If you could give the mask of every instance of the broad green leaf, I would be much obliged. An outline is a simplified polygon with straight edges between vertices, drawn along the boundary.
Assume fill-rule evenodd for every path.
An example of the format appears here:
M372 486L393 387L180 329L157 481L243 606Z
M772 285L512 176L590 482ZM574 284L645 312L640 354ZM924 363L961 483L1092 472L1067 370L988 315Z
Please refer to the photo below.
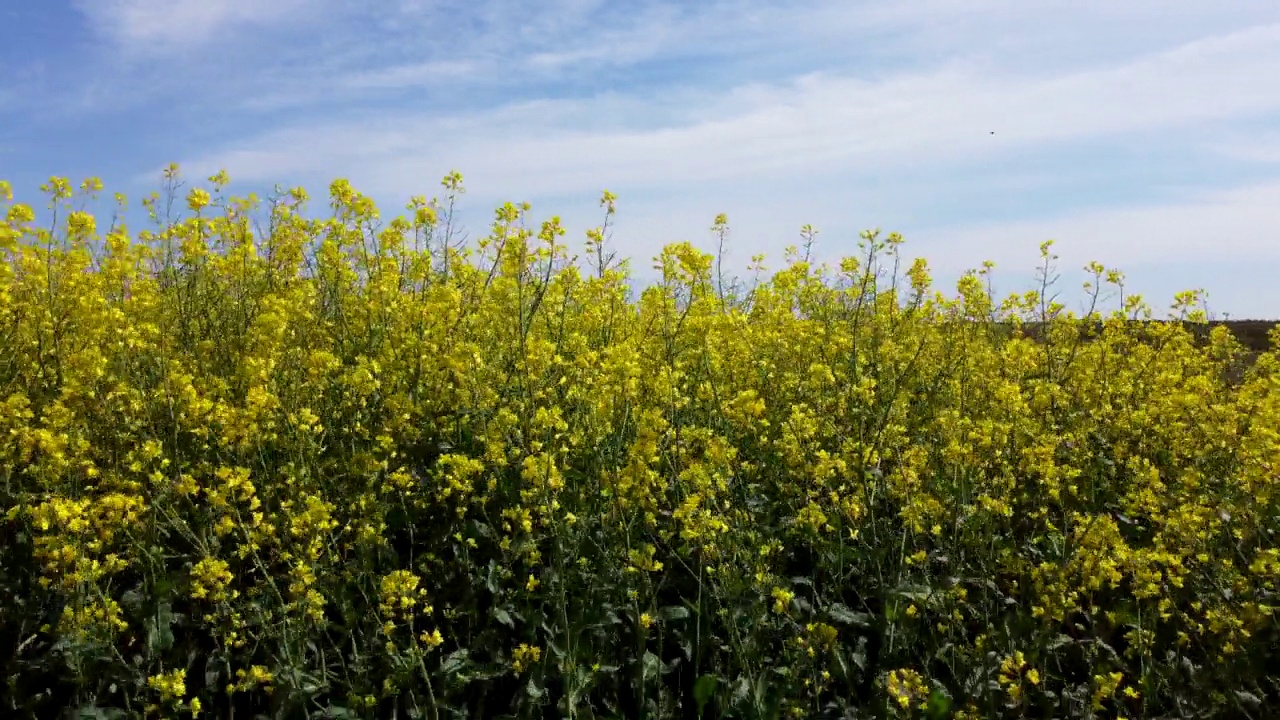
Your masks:
M693 690L694 697L697 707L698 715L702 714L706 705L713 696L717 686L718 678L713 675L703 675L695 682Z

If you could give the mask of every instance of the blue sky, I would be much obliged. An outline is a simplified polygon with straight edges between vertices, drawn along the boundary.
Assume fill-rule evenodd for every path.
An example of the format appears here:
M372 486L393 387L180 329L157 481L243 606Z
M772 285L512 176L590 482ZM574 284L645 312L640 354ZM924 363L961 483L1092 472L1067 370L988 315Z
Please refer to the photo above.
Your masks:
M392 217L412 195L438 196L440 177L457 168L467 187L458 218L471 239L486 234L494 207L507 200L532 202L534 223L559 214L579 249L586 229L600 223L599 193L606 187L619 196L613 243L643 281L662 244L685 240L712 252L711 221L725 211L732 227L726 266L745 276L751 254L764 252L774 270L806 222L819 229L816 259L832 261L855 252L859 230L875 227L905 235L905 255L927 257L941 282L992 259L1001 291L1031 288L1040 241L1055 238L1065 283L1083 279L1075 270L1092 259L1119 268L1159 311L1182 289L1205 288L1212 312L1237 317L1280 318L1280 63L1280 3L1268 1L924 0L895 2L792 0L678 3L655 0L447 0L0 0L0 177L13 181L18 199L38 204L36 187L51 175L99 178L134 201L161 186L160 168L177 161L192 183L226 168L232 194L267 193L275 183L306 186L319 214L331 179L345 176Z

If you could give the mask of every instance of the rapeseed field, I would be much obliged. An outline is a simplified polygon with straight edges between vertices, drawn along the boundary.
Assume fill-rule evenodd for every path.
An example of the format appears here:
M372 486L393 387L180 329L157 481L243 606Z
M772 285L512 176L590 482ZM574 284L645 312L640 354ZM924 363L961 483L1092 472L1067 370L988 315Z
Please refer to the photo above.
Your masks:
M557 218L528 227L529 205L504 204L474 248L457 244L450 207L463 188L460 174L445 177L446 200L414 198L403 215L384 223L372 201L341 179L330 186L330 218L305 219L302 188L259 199L224 197L225 173L182 195L172 166L165 190L184 212L170 219L158 192L144 199L156 228L137 233L77 208L103 184L54 178L42 188L55 222L48 228L0 182L0 696L2 717L169 718L1011 718L1274 717L1280 702L1276 600L1280 571L1280 334L1251 362L1225 327L1196 335L1207 319L1196 292L1176 296L1167 322L1112 269L1090 265L1090 312L1076 315L1054 300L1055 256L1045 243L1040 287L1001 300L991 296L989 264L963 276L952 295L935 288L926 261L905 259L900 236L864 232L859 253L829 268L797 250L750 291L724 280L717 257L680 242L654 259L661 281L632 297L627 263L614 264L607 240L617 198L603 194L603 224L588 234L583 268Z

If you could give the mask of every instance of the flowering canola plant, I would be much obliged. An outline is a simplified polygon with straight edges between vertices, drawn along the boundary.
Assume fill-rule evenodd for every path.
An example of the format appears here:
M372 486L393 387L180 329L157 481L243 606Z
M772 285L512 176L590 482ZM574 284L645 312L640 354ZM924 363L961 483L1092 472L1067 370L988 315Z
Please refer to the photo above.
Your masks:
M446 201L414 197L403 215L383 224L375 204L341 179L329 187L331 217L306 219L302 188L272 197L264 231L250 219L258 198L224 198L225 172L186 194L186 217L161 219L159 194L143 200L157 228L136 234L72 206L103 187L54 177L45 187L54 224L47 228L0 182L0 581L5 717L47 717L71 708L113 717L291 717L680 716L703 710L730 717L1140 717L1182 713L1266 715L1278 707L1275 606L1280 573L1280 361L1274 349L1250 357L1224 327L1208 328L1196 292L1178 295L1166 322L1125 289L1122 274L1091 263L1087 291L1096 304L1118 290L1119 308L1076 315L1050 299L1051 244L1043 246L1042 287L997 302L986 285L991 265L964 275L951 298L934 288L925 260L900 270L901 236L864 232L859 254L828 267L789 247L786 267L749 289L725 283L716 257L681 242L654 258L662 281L632 297L628 267L604 251L617 198L603 195L604 225L587 233L588 269L572 257L558 218L527 228L528 204L498 207L488 236L467 248L454 241L453 202L464 190L459 173L445 177ZM721 215L712 229L724 244L729 222Z

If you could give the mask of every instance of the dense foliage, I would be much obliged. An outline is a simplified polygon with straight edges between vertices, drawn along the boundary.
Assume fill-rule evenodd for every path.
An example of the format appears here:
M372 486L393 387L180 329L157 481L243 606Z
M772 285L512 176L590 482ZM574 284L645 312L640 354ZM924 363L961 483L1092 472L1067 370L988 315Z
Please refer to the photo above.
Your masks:
M54 219L47 229L0 184L0 638L4 717L276 717L1147 717L1270 716L1280 705L1276 595L1280 572L1280 359L1272 349L1244 368L1241 348L1224 327L1193 339L1205 317L1195 293L1179 295L1165 324L1113 272L1091 264L1090 298L1120 293L1115 311L1091 310L1092 330L1051 298L1055 257L1046 243L1041 288L997 303L986 285L990 266L965 275L952 299L933 289L926 262L899 265L900 236L865 232L859 256L822 268L791 248L787 267L747 290L724 282L716 256L670 244L656 260L663 281L632 298L626 268L604 251L615 198L604 194L605 225L588 233L588 268L571 263L558 218L526 229L527 206L505 205L474 249L458 245L451 215L462 177L445 178L446 202L414 198L405 217L380 226L375 205L341 180L330 186L332 218L304 219L302 189L272 197L264 229L250 221L257 199L222 198L224 174L187 193L188 217L167 216L157 193L145 200L158 229L133 238L114 221L104 235L64 178L45 185Z

